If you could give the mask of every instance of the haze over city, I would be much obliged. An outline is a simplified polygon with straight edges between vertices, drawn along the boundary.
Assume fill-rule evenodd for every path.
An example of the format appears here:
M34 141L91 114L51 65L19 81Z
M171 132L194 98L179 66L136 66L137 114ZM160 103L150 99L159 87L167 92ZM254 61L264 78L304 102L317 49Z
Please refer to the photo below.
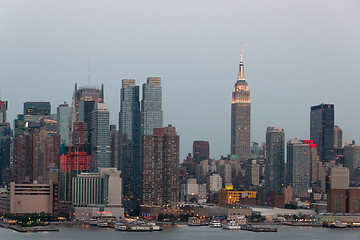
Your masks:
M121 79L135 77L137 86L145 83L148 76L158 76L162 78L163 95L164 126L171 122L180 136L180 160L191 150L194 139L210 141L211 157L216 158L230 153L230 117L231 93L237 78L241 46L243 50L245 76L251 95L251 141L264 142L266 126L278 126L285 129L287 139L294 138L309 139L310 106L322 103L335 104L335 123L343 129L344 141L359 140L360 130L357 126L360 116L353 103L359 102L360 27L360 3L356 1L263 1L259 2L245 1L105 1L60 1L2 1L0 12L1 19L0 24L0 99L9 101L8 120L13 126L13 119L22 112L24 101L50 101L55 114L57 106L65 101L70 102L75 82L80 86L88 85L89 57L91 61L91 85L99 86L104 83L106 102L110 111L111 122L118 125Z

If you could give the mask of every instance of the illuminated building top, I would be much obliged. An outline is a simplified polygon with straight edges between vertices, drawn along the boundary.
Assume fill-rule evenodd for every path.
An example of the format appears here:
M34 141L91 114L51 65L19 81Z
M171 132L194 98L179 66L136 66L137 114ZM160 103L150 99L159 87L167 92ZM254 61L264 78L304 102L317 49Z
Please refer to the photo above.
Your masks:
M232 96L232 103L250 103L250 93L248 88L248 84L245 80L244 73L244 66L243 62L242 51L241 52L241 60L239 66L239 72L237 81L235 84L234 90Z

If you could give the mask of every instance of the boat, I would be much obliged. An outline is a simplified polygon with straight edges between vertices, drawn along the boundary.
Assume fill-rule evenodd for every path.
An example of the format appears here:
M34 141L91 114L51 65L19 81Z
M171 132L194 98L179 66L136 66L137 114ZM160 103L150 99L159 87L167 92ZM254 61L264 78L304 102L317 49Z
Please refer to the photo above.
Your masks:
M221 228L222 227L221 223L219 219L215 219L217 220L212 220L209 225L211 226L209 227L216 228Z
M240 230L241 228L242 227L233 220L229 220L231 221L225 221L222 225L222 229L231 230Z
M152 231L162 231L163 230L161 226L155 224L157 223L154 222L149 222L146 224L150 226Z
M152 231L152 230L151 226L147 225L148 224L143 224L139 225L137 224L133 224L135 225L130 225L127 227L127 231Z
M199 219L195 217L189 217L188 221L188 225L191 226L201 226L201 224L200 219Z
M108 227L108 222L105 220L98 220L97 222L97 226L100 227Z
M97 219L90 219L88 222L90 225L97 226Z
M335 221L333 225L330 225L330 228L347 228L348 227L347 224L339 221Z
M114 226L115 230L118 231L127 231L127 225L126 227L125 223L121 222L116 222Z

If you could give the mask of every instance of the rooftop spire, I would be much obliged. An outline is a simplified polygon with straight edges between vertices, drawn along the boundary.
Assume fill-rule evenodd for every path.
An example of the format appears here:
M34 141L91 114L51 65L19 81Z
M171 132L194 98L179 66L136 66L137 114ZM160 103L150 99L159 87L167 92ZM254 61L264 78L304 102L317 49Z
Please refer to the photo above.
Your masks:
M90 87L90 57L89 55L89 59L88 66L89 64L88 69L88 84Z
M243 52L242 46L241 49L241 60L239 66L239 71L238 80L245 80L244 73L243 57L242 50Z

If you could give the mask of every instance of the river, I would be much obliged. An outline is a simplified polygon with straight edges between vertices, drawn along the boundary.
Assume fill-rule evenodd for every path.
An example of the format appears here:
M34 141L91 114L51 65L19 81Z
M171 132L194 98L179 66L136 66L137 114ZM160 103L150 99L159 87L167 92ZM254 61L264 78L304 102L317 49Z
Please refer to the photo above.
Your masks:
M278 232L270 233L258 233L239 230L227 230L211 228L207 226L197 227L191 227L184 225L166 226L162 232L121 232L108 228L105 229L93 226L85 225L78 225L76 226L60 226L60 231L58 232L19 233L9 229L4 229L0 228L0 239L3 240L52 240L68 240L72 239L77 240L120 239L138 240L142 239L151 240L190 240L194 239L215 240L249 239L252 240L280 240L284 239L299 240L309 239L316 240L345 240L349 239L354 240L360 240L360 228L356 229L330 229L319 227L304 227L278 226Z

